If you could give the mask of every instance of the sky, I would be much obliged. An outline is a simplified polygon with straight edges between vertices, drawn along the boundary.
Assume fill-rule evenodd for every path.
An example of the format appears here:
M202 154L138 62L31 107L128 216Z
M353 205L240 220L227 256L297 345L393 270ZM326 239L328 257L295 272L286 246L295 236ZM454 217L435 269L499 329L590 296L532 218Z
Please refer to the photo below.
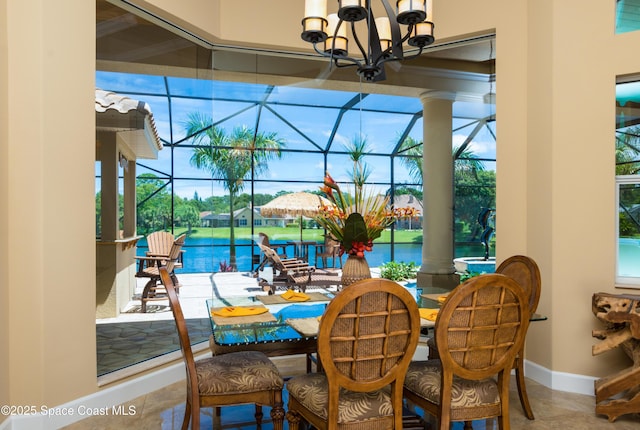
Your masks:
M273 194L280 190L298 191L317 189L324 175L325 167L323 154L317 152L331 143L331 151L344 151L346 145L359 134L366 137L370 154L364 159L371 169L370 183L381 192L387 189L393 167L396 183L412 182L407 170L397 159L392 167L389 155L396 145L401 132L410 127L407 135L418 141L422 141L422 119L413 117L423 109L419 98L353 93L292 87L280 87L270 88L266 85L181 78L106 72L96 72L96 87L112 91L146 103L152 111L158 133L164 142L187 143L185 125L192 112L203 112L228 132L241 124L253 129L258 122L258 130L267 133L276 132L291 152L284 153L282 159L270 161L268 173L260 179L272 181L291 181L286 183L257 182L255 192ZM191 199L196 191L201 198L212 195L226 195L226 190L207 181L209 174L192 166L190 162L191 149L177 146L174 153L175 194ZM452 140L454 148L464 142L475 125L475 120L496 112L493 106L479 103L455 102ZM477 157L495 159L495 140L488 130L482 129L468 147ZM139 160L138 174L146 172L171 172L171 150L166 146L155 160ZM329 153L326 168L337 181L347 181L351 163L346 155ZM357 97L355 109L341 115L340 106ZM256 108L256 103L263 99L267 90L271 91L265 109ZM487 169L495 170L495 162L485 163ZM333 129L339 118L339 128ZM96 179L96 191L100 183Z

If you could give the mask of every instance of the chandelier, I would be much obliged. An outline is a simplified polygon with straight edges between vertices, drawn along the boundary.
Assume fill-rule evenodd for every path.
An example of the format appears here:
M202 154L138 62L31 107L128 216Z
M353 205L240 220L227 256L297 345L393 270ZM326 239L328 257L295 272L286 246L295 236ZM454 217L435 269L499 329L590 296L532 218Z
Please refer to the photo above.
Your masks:
M432 20L432 0L427 4L427 0L396 0L396 11L390 5L388 0L380 0L386 12L385 16L375 18L372 9L373 0L338 0L339 8L337 14L327 14L327 0L305 0L305 15L302 21L303 29L301 37L305 41L312 43L316 52L327 58L338 67L357 67L357 74L367 81L380 81L385 79L384 66L386 62L415 58L421 54L424 47L434 43L434 24ZM351 34L361 54L361 59L348 56L347 26L351 27ZM367 31L364 45L356 30L356 22L366 20ZM406 56L402 45L406 42L411 47L419 48L417 52ZM401 35L401 24L406 33Z

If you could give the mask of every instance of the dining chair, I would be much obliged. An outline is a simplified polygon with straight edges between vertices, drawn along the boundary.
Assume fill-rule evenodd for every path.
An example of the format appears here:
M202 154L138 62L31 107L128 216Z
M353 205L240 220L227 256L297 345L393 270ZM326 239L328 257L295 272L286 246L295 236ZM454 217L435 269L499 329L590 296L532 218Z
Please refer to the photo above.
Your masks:
M376 278L359 281L342 290L328 305L320 321L317 342L318 356L325 373L311 373L293 377L285 384L289 394L288 410L286 416L291 430L297 430L301 422L305 422L318 429L402 429L402 385L406 371L416 349L420 330L419 311L414 297L404 287L390 280Z
M263 418L262 405L272 406L270 414L274 430L283 430L284 412L282 399L283 379L275 365L264 353L256 351L247 351L227 353L198 360L194 359L186 323L172 278L166 267L160 267L160 275L167 292L178 333L180 346L186 369L187 395L185 413L181 430L187 430L190 421L192 430L200 430L200 408L205 407L215 407L217 416L220 416L220 406L247 404L255 404L255 418L259 429Z
M531 257L520 255L515 255L506 259L496 268L495 273L503 274L515 280L525 292L528 298L529 310L531 316L536 312L541 293L541 278L539 268L537 264ZM517 389L519 397L525 416L530 420L535 419L527 394L524 370L524 352L525 344L520 351L519 351L514 362ZM427 341L430 359L438 358L438 352L435 339L431 336Z
M470 279L453 290L442 305L435 323L435 336L440 358L423 361L414 361L409 365L404 384L404 397L436 418L440 430L449 430L452 421L465 421L465 429L471 429L471 421L480 419L497 418L499 429L509 430L509 377L516 355L521 350L529 320L528 298L523 290L513 279L501 274L485 274Z
M515 280L524 290L528 298L528 303L530 315L532 315L536 312L541 293L541 279L539 267L535 261L530 257L522 255L514 255L503 261L496 269L496 273L501 273ZM514 362L514 366L519 399L526 417L530 420L535 418L529 401L526 389L524 370L524 342L521 349L518 353Z

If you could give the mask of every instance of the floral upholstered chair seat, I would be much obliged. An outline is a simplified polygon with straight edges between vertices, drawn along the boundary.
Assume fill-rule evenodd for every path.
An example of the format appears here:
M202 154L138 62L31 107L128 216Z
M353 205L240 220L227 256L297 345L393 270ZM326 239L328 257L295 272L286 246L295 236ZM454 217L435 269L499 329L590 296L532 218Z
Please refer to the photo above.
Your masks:
M477 407L484 406L490 408L500 409L500 400L497 383L493 378L489 378L481 380L467 380L454 375L453 380L451 406L452 409L468 407L470 406ZM405 389L409 390L418 395L436 404L440 403L440 394L441 372L442 368L440 360L429 360L425 362L412 362L409 366L405 380Z
M393 408L388 387L372 392L354 392L343 389L340 390L339 401L338 420L339 424L360 422L386 415L393 420ZM294 395L300 403L321 418L326 420L328 416L328 385L326 375L317 373L312 373L291 380L287 385L288 392Z
M196 361L199 392L204 395L246 393L258 391L283 389L283 380L274 364L263 354L250 351L219 355Z

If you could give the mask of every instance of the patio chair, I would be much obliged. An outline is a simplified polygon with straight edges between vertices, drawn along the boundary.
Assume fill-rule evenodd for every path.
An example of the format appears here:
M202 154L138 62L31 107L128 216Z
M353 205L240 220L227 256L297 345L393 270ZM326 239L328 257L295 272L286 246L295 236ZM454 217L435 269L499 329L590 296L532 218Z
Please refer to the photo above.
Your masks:
M449 430L452 421L465 421L465 429L471 428L471 421L490 418L498 418L498 428L509 430L509 380L515 357L521 349L529 322L528 297L520 286L512 279L502 274L485 274L470 279L453 290L449 295L438 314L434 329L440 358L423 361L414 361L409 365L404 384L404 396L415 405L437 418L439 430Z
M152 257L168 257L172 246L175 241L175 237L172 233L160 230L150 233L146 238L148 249L145 255ZM183 264L183 259L182 254L185 250L182 250L175 264L175 268L182 268Z
M181 287L174 272L178 260L181 254L181 250L187 234L181 234L173 243L169 252L168 256L153 256L135 257L138 261L138 269L135 276L139 278L148 278L149 280L144 287L141 296L141 312L146 313L148 301L167 300L167 295L161 281L159 268L163 265L168 270L176 288Z
M275 365L264 353L256 351L233 352L214 356L198 360L194 359L186 323L176 291L173 279L167 267L159 267L159 273L168 297L178 332L178 336L187 374L187 393L185 413L181 429L186 430L191 420L191 429L200 430L200 408L205 407L216 407L216 416L220 417L220 407L230 405L255 404L255 416L257 428L260 428L263 415L262 410L264 404L272 407L270 414L274 430L282 430L284 418L282 395L284 382Z
M287 258L286 251L287 244L274 244L270 242L268 235L262 232L258 232L259 239L259 243L265 246L267 246L275 250L278 255L282 258Z
M297 430L301 421L305 422L317 429L403 429L403 411L402 386L408 366L417 347L420 329L419 313L415 298L402 286L390 280L377 278L362 280L351 285L335 297L328 305L320 321L317 340L318 356L323 368L324 373L310 373L293 377L286 382L289 399L286 416L291 430Z
M339 275L333 272L319 271L313 266L309 265L306 261L295 259L281 259L274 250L263 245L259 244L260 249L264 254L266 260L274 269L273 281L269 285L269 294L274 294L278 286L287 288L285 289L297 288L304 293L307 287L312 286L328 287L333 286L338 286L342 283Z
M315 264L317 268L319 258L322 262L322 267L325 268L329 267L327 263L329 258L331 259L332 263L332 268L336 268L336 260L338 263L340 268L342 268L342 257L340 254L340 243L334 238L329 234L325 235L324 243L315 245Z

